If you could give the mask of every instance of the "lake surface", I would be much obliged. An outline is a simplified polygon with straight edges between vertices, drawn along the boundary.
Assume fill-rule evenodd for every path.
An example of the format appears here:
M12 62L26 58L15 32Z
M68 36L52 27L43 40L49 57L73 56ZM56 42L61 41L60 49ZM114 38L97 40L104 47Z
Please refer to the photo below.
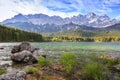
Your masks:
M31 44L35 47L43 48L41 49L45 50L46 54L51 55L56 57L60 55L55 56L55 54L60 54L66 52L81 53L101 53L106 54L104 53L112 54L118 56L120 56L120 42L101 42L97 43L93 42L43 42L39 43L33 43ZM12 53L10 53L13 46L16 45L21 44L19 43L0 43L0 48L4 48L5 49L0 49L0 64L7 63L12 63L10 59L10 54Z
M98 42L100 43L96 42L44 42L40 43L33 43L31 44L37 47L42 48L46 50L81 50L79 49L86 50L99 50L102 51L100 50L106 51L110 51L108 50L113 51L120 51L120 42Z
M48 53L56 53L61 52L59 53L66 52L81 53L106 53L113 54L117 56L120 56L120 42L44 42L42 43L32 43L32 45L43 49Z

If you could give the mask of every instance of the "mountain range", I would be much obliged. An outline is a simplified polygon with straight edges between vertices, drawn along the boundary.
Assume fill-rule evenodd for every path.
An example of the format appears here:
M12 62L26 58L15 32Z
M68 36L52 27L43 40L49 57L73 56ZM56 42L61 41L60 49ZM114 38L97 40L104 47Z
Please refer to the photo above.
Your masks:
M16 27L24 30L35 32L45 33L48 32L56 32L68 30L75 29L85 28L95 30L93 29L102 28L106 28L113 25L118 24L120 23L120 21L115 19L111 19L106 15L97 15L94 13L89 13L85 15L80 14L77 16L62 18L58 16L50 16L43 14L37 14L31 15L33 14L26 15L20 14L16 15L10 19L5 20L2 22L0 24L4 24L8 26Z

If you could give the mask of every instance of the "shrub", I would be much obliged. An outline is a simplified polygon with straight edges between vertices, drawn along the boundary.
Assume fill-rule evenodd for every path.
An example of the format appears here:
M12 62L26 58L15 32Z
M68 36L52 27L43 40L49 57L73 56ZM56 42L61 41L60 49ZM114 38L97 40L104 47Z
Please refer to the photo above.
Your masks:
M39 70L37 68L31 67L29 68L27 68L26 71L27 74L31 74L36 77L37 77L41 76L39 74Z
M103 75L102 74L103 68L101 64L97 62L90 62L86 64L84 70L85 78L86 76L87 80L92 80L90 79L95 80L103 80Z
M4 74L5 72L6 74L6 70L4 69L0 69L0 75Z
M39 66L42 67L47 66L53 63L51 62L53 61L49 60L45 59L47 58L39 57L38 62Z
M63 53L59 61L60 61L61 64L64 65L66 73L69 74L72 72L73 67L77 65L77 61L74 54L72 53Z

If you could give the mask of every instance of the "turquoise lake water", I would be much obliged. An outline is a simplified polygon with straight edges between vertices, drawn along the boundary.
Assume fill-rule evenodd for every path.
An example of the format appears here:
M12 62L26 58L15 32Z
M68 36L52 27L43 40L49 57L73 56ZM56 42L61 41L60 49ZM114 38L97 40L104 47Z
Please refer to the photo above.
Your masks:
M38 47L43 49L43 50L47 52L45 53L54 53L52 54L57 53L69 52L78 53L104 53L115 54L120 55L120 42L98 42L100 43L96 42L40 42L36 43L31 43L34 47ZM1 50L0 49L0 53L1 57L3 54L3 56L5 55L9 56L11 50L14 45L17 45L21 43L0 43L0 47L2 47L5 49Z
M117 56L120 56L120 42L101 42L97 43L93 42L40 42L38 43L30 43L35 47L37 47L42 48L45 52L45 53L49 55L49 57L56 58L56 59L60 57L59 53L60 54L61 54L65 52L80 53L84 53L82 54L86 53L84 54L91 53L110 54ZM5 49L0 49L0 64L7 63L11 63L10 54L12 53L10 53L13 46L16 45L21 44L19 43L0 43L0 48L4 48Z
M67 52L83 53L90 53L88 52L95 53L104 53L115 54L120 55L120 42L44 42L40 43L32 43L33 46L41 48L45 50L46 51L52 51L51 54L52 52L55 53L56 51L56 53L60 51Z
M108 50L106 51L111 50L116 51L120 51L120 42L98 42L100 43L96 42L97 43L93 42L44 42L40 43L33 43L31 44L37 47L42 48L46 50L77 50L81 49L88 50L106 50L104 51Z

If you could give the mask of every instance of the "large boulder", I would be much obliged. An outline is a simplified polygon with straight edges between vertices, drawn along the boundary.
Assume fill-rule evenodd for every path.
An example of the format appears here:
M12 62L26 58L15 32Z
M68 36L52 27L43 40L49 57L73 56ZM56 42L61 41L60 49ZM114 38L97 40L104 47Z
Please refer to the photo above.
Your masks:
M27 80L25 79L26 77L26 72L24 71L20 71L16 72L11 72L4 74L0 75L0 80Z
M31 62L29 61L33 62L34 60L34 59L31 52L26 50L24 50L24 51L16 53L11 55L11 59L16 62Z
M30 43L28 42L24 42L20 44L21 45L16 46L15 45L11 51L11 53L14 53L12 54L19 52L24 51L22 50L26 50L32 52L37 48L32 47Z
M32 62L37 62L38 58L41 56L46 58L45 52L41 49L32 47L30 43L26 42L21 43L20 45L16 46L15 45L11 52L12 54L11 55L11 59L15 62L27 62L25 63Z

